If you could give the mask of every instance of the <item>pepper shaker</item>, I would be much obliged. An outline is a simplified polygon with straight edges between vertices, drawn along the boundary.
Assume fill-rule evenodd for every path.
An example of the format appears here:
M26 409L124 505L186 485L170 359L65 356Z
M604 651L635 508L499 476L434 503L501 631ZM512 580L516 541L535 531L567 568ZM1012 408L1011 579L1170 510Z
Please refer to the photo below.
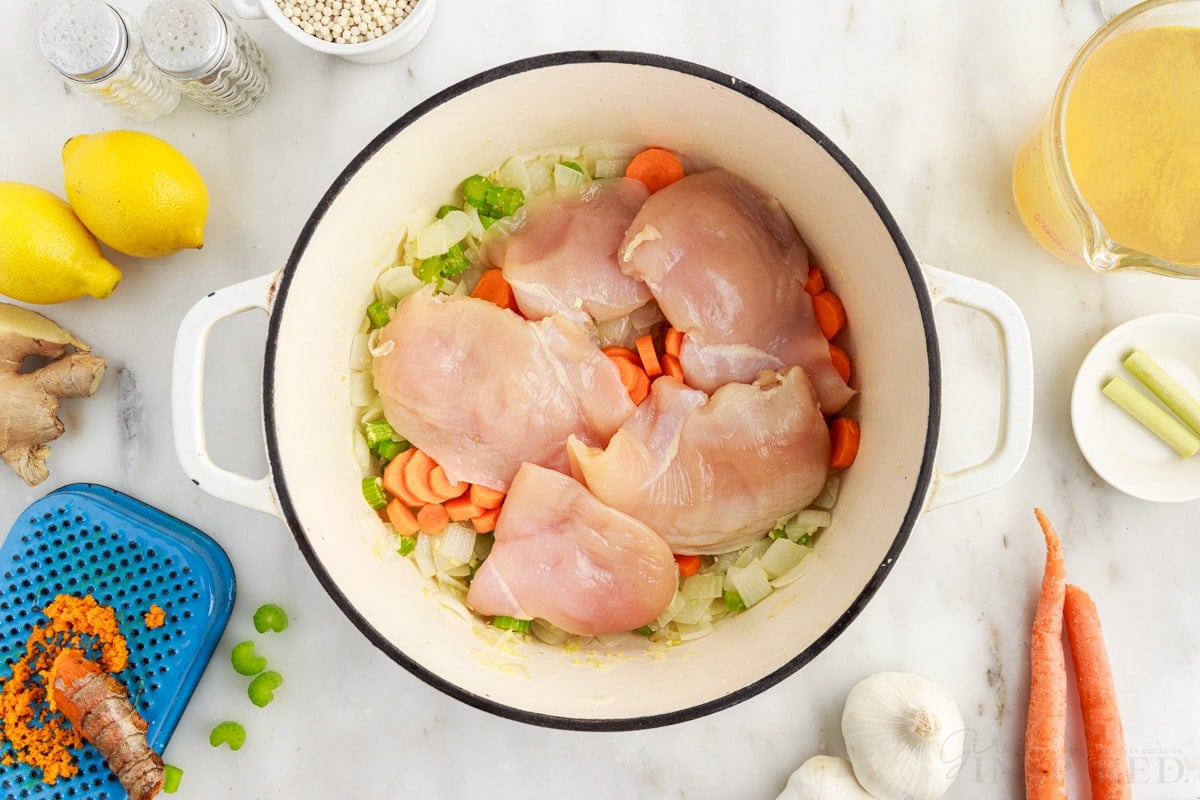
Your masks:
M152 63L177 84L182 92L208 111L224 116L234 116L248 113L264 98L270 86L269 68L261 49L240 27L207 0L153 0L142 16L142 35L146 52Z
M143 49L134 23L126 13L100 0L59 0L43 17L39 31L39 45L46 59L72 84L99 101L138 121L151 121L173 110L179 101L179 89L151 64Z

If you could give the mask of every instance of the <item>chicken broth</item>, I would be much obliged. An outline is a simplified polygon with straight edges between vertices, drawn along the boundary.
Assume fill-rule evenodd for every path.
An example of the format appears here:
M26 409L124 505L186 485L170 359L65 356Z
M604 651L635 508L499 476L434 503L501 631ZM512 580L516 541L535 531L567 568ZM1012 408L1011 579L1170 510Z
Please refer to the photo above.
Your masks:
M657 147L640 153L593 145L569 152L514 157L487 176L469 176L436 215L411 222L396 264L382 272L352 351L352 397L362 423L354 441L365 475L362 491L419 572L493 624L556 644L575 638L634 631L656 642L677 643L705 635L725 616L743 611L802 574L815 536L830 523L841 470L851 463L858 444L858 425L842 411L852 395L847 354L835 342L845 324L845 313L780 204L729 171L696 167Z

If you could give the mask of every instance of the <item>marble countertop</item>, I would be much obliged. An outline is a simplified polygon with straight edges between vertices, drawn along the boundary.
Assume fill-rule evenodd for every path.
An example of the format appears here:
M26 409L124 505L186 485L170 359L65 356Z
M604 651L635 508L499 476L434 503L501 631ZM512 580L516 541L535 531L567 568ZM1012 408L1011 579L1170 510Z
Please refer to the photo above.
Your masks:
M1130 498L1109 487L1087 466L1073 439L1068 401L1075 371L1091 345L1120 322L1155 311L1192 311L1200 305L1200 284L1144 275L1100 276L1056 262L1028 237L1012 205L1009 176L1014 153L1077 46L1118 7L1103 0L1016 0L1006 3L757 0L753 2L577 0L573 3L440 1L428 38L400 61L360 66L305 50L264 19L243 23L272 63L275 84L263 105L244 118L219 119L188 103L153 124L130 123L65 85L36 49L36 27L50 0L8 0L0 38L0 179L27 181L61 192L60 142L77 133L133 126L157 134L187 152L206 177L213 196L206 247L151 263L115 256L126 277L113 297L40 309L91 342L111 367L96 399L65 404L66 435L53 444L50 480L35 489L0 473L0 525L6 530L25 506L62 484L100 482L150 503L208 532L227 550L237 572L239 593L231 622L165 754L186 771L179 798L589 797L774 798L796 766L815 753L845 754L839 724L845 694L856 681L879 669L919 672L950 689L966 719L969 754L949 797L994 800L1021 796L1029 626L1044 550L1031 508L1044 507L1063 536L1071 580L1087 587L1100 607L1121 704L1137 797L1142 799L1195 797L1200 779L1200 583L1195 578L1197 503L1158 505ZM921 260L995 284L1017 301L1031 328L1037 385L1032 446L1020 472L1001 490L923 515L892 574L856 621L810 664L768 691L719 713L667 728L625 733L581 733L537 728L489 715L441 694L388 660L349 623L314 578L282 521L214 499L192 485L176 462L170 423L171 350L180 318L204 293L281 267L310 211L341 169L367 141L410 107L458 80L511 59L568 49L624 49L664 53L733 74L794 108L827 134L873 182ZM265 473L259 400L265 317L250 313L217 327L209 346L209 433L216 461L247 474ZM985 455L996 418L999 378L990 324L945 305L938 312L946 382L940 466L947 470ZM246 705L242 681L226 665L231 645L252 635L251 614L263 602L280 602L293 613L288 633L261 645L288 683L266 710ZM250 734L242 751L210 748L208 730L224 718L242 719ZM1070 719L1072 797L1087 797L1078 718ZM126 0L123 7L138 14L146 0Z

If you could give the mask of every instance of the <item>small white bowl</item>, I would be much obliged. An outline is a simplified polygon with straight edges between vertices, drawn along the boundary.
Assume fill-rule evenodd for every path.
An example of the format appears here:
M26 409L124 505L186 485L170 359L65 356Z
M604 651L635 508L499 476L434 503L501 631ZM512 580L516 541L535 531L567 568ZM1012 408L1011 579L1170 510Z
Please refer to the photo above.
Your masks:
M412 50L426 34L432 22L436 0L419 0L411 12L390 32L374 40L353 44L342 44L329 42L307 33L286 17L274 0L229 0L236 14L245 19L269 18L288 36L308 48L359 63L380 63L396 59Z
M1100 477L1115 488L1134 497L1155 502L1185 502L1200 498L1200 455L1184 459L1101 393L1102 387L1112 377L1120 375L1154 401L1159 401L1121 364L1134 348L1140 348L1156 361L1189 392L1200 397L1200 317L1177 313L1161 313L1136 318L1113 329L1098 341L1082 362L1072 390L1071 415L1075 436L1084 457Z

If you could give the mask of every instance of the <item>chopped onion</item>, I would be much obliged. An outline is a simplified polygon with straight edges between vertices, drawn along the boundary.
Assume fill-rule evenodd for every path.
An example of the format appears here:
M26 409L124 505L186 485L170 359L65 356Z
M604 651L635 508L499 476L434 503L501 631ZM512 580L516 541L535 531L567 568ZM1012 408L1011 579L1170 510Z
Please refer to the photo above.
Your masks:
M738 551L734 566L739 568L743 568L760 557L765 552L772 541L765 537Z
M364 332L355 335L352 340L349 362L350 369L355 370L363 370L367 368L370 359L369 334Z
M762 567L769 579L778 578L791 570L808 554L809 549L786 538L775 539L760 560Z
M680 623L676 625L679 635L681 641L689 641L701 638L710 634L714 629L712 621L706 621L693 625L684 623Z
M478 210L473 206L467 205L464 211L468 217L470 224L470 236L477 240L483 237L485 231Z
M518 188L524 193L529 194L532 188L528 164L525 159L513 156L506 160L496 173L496 182L501 185Z
M469 563L474 553L475 539L476 533L471 527L458 523L451 523L438 535L436 544L434 548L434 558L439 570L443 570Z
M708 611L711 605L711 598L688 599L672 620L674 624L697 624L712 618Z
M371 472L371 454L367 443L365 437L360 430L354 429L352 439L352 452L356 462L364 474Z
M806 528L821 528L828 527L832 520L831 511L811 508L798 512L795 517L790 520L785 527L785 531L790 539L794 530L799 531Z
M594 174L597 179L604 178L608 178L623 177L627 168L629 163L629 159L600 158L596 160L594 167Z
M721 597L724 587L724 577L717 573L698 573L687 578L683 583L680 590L684 598L689 600L700 599L712 599Z
M527 167L529 179L529 196L536 196L550 191L553 187L553 181L550 167L538 160L528 162Z
M588 177L579 171L558 162L553 169L553 182L556 189L580 186L588 181Z
M618 318L597 323L596 330L600 348L612 345L631 346L635 340L634 329L628 315Z
M661 628L670 623L683 607L686 602L677 590L672 599L668 605L660 614L656 619L657 627Z
M805 547L808 552L800 562L788 572L781 576L770 580L773 587L780 588L786 586L794 582L809 572L815 565L820 558L813 553L813 548Z
M382 400L380 396L376 395L362 410L360 417L360 423L365 424L383 418L383 411Z
M418 532L416 545L411 555L417 566L418 572L425 578L433 577L438 571L434 562L432 536L423 532Z
M632 325L635 330L639 335L649 330L664 320L660 307L654 302L649 302L630 313L629 318Z
M404 265L399 265L386 270L378 277L377 284L381 301L389 303L397 302L425 284L414 274L410 266Z
M563 630L540 618L534 618L531 622L531 633L542 642L552 645L559 645L569 639L571 634Z
M813 501L810 505L813 507L827 510L832 509L836 501L840 485L840 478L838 474L830 474L827 478L826 482L821 492Z
M755 559L742 567L733 567L729 570L727 578L736 590L747 608L751 607L759 602L771 593L772 589L769 579L759 560Z
M442 218L421 229L416 235L415 257L420 260L445 253L451 246L463 240L471 230L471 221L467 214L459 209L449 212Z
M351 405L357 408L365 407L372 401L376 394L371 373L367 371L357 371L351 373L349 379L349 392Z

